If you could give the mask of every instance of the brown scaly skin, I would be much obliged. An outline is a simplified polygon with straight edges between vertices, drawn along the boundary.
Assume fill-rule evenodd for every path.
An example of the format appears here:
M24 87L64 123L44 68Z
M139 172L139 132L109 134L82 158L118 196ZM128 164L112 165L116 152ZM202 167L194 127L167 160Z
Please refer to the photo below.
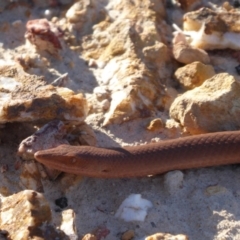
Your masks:
M39 151L35 153L35 159L41 163L51 168L57 169L61 171L75 174L79 174L91 177L108 178L137 177L164 173L173 170L180 170L229 164L240 163L240 131L234 131L230 132L219 132L193 136L158 142L140 146L121 148L100 148L88 146L79 146L61 145L55 148L46 150Z

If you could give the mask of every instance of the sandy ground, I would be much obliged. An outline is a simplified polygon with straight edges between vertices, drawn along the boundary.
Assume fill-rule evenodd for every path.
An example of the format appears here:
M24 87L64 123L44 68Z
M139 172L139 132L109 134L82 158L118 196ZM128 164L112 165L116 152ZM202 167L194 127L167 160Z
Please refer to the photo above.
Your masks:
M240 170L238 166L230 166L184 171L184 179L181 187L172 192L168 191L164 182L164 175L151 177L127 179L110 179L80 178L71 183L71 187L65 189L66 183L63 177L53 182L44 180L44 196L48 199L52 209L53 221L56 226L60 226L62 214L57 208L54 202L57 198L64 196L69 200L68 208L75 212L75 219L76 229L79 237L100 227L107 228L110 232L105 239L109 240L120 239L123 232L132 229L135 233L135 239L141 239L149 235L159 232L168 232L172 234L185 234L192 240L211 240L215 239L222 240L235 240L240 239ZM170 136L165 132L150 133L145 130L147 119L141 119L118 125L113 125L106 127L101 127L101 119L97 114L88 117L86 122L91 124L96 134L98 145L102 147L120 146L146 143L156 139L165 139ZM0 175L1 193L5 188L8 193L14 193L21 190L18 183L18 171L14 170L17 148L22 139L30 135L35 130L28 124L11 123L4 126L1 130L0 137L1 141L0 150L1 165L9 164L9 172ZM86 93L91 93L97 82L92 71L89 71L84 61L75 53L64 50L66 55L63 61L53 60L51 67L44 74L49 82L53 81L56 77L68 71L67 61L72 60L79 66L70 72L70 77L72 81L68 87L76 90L80 88ZM22 19L22 26L17 30L11 27L8 33L0 36L0 58L4 61L12 61L17 54L22 54L27 50L24 46L24 31L26 19L20 10L13 9L12 12L3 12L0 16L0 21L9 23ZM152 202L153 206L149 211L144 222L126 222L114 216L123 200L133 193L138 194ZM34 11L34 16L42 17L39 13ZM158 114L162 117L166 118L163 112ZM69 179L74 178L68 174ZM41 72L34 72L40 74Z

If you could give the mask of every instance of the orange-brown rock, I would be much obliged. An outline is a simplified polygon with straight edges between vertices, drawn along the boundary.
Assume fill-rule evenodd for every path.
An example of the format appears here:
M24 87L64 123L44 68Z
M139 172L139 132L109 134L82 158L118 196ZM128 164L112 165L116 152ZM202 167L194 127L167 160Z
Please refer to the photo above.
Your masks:
M178 68L174 75L176 79L184 88L188 89L192 89L196 87L201 85L205 80L210 78L214 76L215 74L214 68L210 65L206 65L200 62L194 62L189 64L184 66L185 67Z

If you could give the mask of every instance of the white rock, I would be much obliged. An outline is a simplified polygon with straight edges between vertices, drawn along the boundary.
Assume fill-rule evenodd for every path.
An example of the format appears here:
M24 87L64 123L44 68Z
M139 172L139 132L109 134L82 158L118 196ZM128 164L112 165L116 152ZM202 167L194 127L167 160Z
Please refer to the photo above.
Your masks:
M148 200L142 198L141 195L142 194L131 194L124 200L117 211L115 215L115 217L122 219L125 221L129 222L130 221L144 221L147 214L147 210L153 206L153 204Z
M17 28L18 27L19 27L24 23L20 20L15 20L17 21L12 22L12 26Z
M181 171L177 170L176 171L172 171L165 174L164 179L164 184L166 189L171 193L173 193L177 191L182 186L183 182L184 175Z
M64 233L65 231L65 234L69 236L70 235L76 235L75 217L75 214L73 210L71 209L67 209L62 212L62 222L60 228Z
M94 89L93 91L96 96L96 98L100 101L109 97L109 93L106 88L107 87L101 86L99 86L95 88Z

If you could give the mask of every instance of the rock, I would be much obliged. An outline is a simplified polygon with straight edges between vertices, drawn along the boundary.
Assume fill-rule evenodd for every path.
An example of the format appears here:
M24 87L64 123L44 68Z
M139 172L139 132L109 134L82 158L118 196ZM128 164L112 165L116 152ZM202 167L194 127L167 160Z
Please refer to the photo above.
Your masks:
M82 239L83 240L97 240L96 236L92 234L89 233L85 235L84 236Z
M207 187L205 190L205 194L208 196L210 196L214 195L226 193L228 191L225 187L218 185L214 186Z
M164 127L164 124L161 118L155 118L157 119L153 119L149 124L147 127L147 130L152 131L158 131Z
M183 131L182 127L181 126L178 122L173 119L167 119L166 123L165 121L165 126L166 132L168 136L168 138L176 138L181 136Z
M67 207L68 205L68 199L65 197L61 197L55 200L55 204L62 209Z
M98 101L102 101L109 98L110 97L110 93L109 92L105 86L99 86L95 88L94 89L93 91L96 96L96 97Z
M206 65L200 62L194 62L182 67L177 69L177 70L174 75L177 80L178 81L187 89L192 89L196 87L201 85L205 80L214 76L215 74L214 68L210 65Z
M156 233L156 234L146 237L145 240L189 240L189 238L185 235L182 234L174 235L167 233Z
M53 148L58 146L62 144L85 145L89 145L94 146L97 144L95 135L93 130L86 124L74 124L74 122L65 124L59 120L53 120L43 126L33 134L22 141L19 146L18 151L18 156L25 160L34 160L34 154L38 151ZM38 190L32 187L36 185L32 184L37 180L38 183L40 180L38 172L40 171L42 178L46 178L47 175L49 179L54 180L58 177L61 172L57 170L49 168L38 163L36 167L32 161L28 163L26 161L23 165L23 170L21 175L24 186L28 188Z
M100 239L107 239L105 238L109 235L110 231L105 225L101 225L97 227L93 232L96 237L97 240Z
M179 190L182 187L183 183L184 174L181 171L177 170L176 171L172 171L165 174L164 177L164 185L166 189L169 193L173 194Z
M43 232L44 230L40 228L43 224L51 220L51 211L48 203L42 194L30 190L26 190L13 195L2 199L0 211L0 229L8 232L8 238L14 240L23 240L32 239L36 232L39 232L38 236L44 235ZM44 239L43 237L38 239Z
M202 0L176 0L181 4L181 8L187 11L191 10L198 6L202 3Z
M22 54L16 57L15 60L21 66L25 72L29 72L29 70L31 70L35 68L41 68L41 69L45 68L49 66L49 63L47 59L43 57L36 53L31 53L33 54L25 53L27 54Z
M210 63L210 59L207 53L203 50L202 49L190 46L187 42L184 35L180 32L176 34L173 40L173 55L176 60L181 63L188 64L197 61L201 62L205 64L209 64Z
M63 211L62 212L62 220L60 228L71 240L75 240L79 239L77 235L77 233L75 223L75 214L73 210L72 209L68 209Z
M27 22L26 27L27 30L25 34L25 37L31 44L35 46L38 51L46 51L52 54L56 55L58 54L58 50L62 49L62 47L59 38L63 36L63 32L51 22L46 19L35 19Z
M67 138L71 145L83 145L96 146L97 144L96 136L92 128L88 125L84 123L80 124L76 124L71 126L69 126Z
M151 61L161 62L168 61L170 57L169 54L168 49L166 45L160 42L157 42L157 43L151 46L146 46L148 47L143 48L143 54L146 60L146 61L153 62Z
M130 194L122 203L114 216L128 222L133 221L144 221L146 216L147 216L147 210L153 206L151 202L148 200L142 198L141 194Z
M54 120L46 124L32 135L23 140L20 144L18 150L18 156L25 160L34 160L34 155L37 151L56 147L62 144L69 144L66 138L67 133L66 132L66 128L63 122L58 120ZM42 183L41 186L42 188L39 188L41 181L41 177L48 176L49 179L54 180L59 176L61 172L57 170L49 168L45 166L41 166L41 164L32 162L33 161L24 162L22 169L21 177L21 181L24 186L28 189L30 189L42 192L43 191Z
M85 0L81 1L78 1L73 4L68 10L66 13L66 17L70 25L69 29L77 29L78 31L83 28L86 28L91 26L96 17L95 1L93 0Z
M32 161L27 161L22 164L21 168L20 181L20 185L25 189L33 190L39 192L44 192L43 183L42 185L41 179L41 175L36 162Z
M189 42L191 46L203 49L225 49L229 48L234 49L240 49L239 38L240 40L240 14L234 11L216 11L205 7L193 12L189 12L184 15L183 22L184 33L190 37Z
M62 144L69 144L67 140L63 138L67 135L66 127L62 121L58 120L54 120L46 124L38 130L32 135L23 140L20 144L18 150L18 156L20 156L25 160L32 160L34 159L34 155L37 151L56 147Z
M200 86L192 90L190 90L174 100L170 109L170 116L182 125L188 131L192 134L196 134L210 132L232 130L239 129L240 125L240 121L239 117L240 111L240 83L232 76L226 73L220 73L207 80Z
M115 1L107 5L108 14L103 14L102 18L103 20L93 26L93 33L82 38L82 55L90 65L100 69L99 74L99 82L103 87L107 86L110 106L102 107L95 106L93 99L92 101L93 105L90 113L101 113L107 110L103 124L120 123L132 119L152 116L155 110L161 109L165 108L164 98L166 95L164 84L166 80L171 74L171 59L168 47L168 38L171 34L171 30L162 17L166 16L165 1L147 0L143 3L139 0L133 3L128 1Z
M124 232L121 238L121 240L130 240L134 238L135 234L136 233L132 230L127 230L129 231Z
M20 69L13 66L0 68L0 85L2 86L0 90L0 123L12 122L43 121L55 119L76 121L81 122L85 119L88 111L88 108L86 100L82 94L76 94L71 90L67 88L56 87L49 85L47 85L42 77L27 74Z

